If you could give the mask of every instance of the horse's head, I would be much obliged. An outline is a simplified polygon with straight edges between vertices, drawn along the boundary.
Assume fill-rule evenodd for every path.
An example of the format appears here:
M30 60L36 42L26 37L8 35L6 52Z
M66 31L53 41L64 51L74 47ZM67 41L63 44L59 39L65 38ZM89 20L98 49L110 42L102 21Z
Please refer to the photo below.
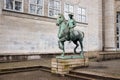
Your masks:
M58 14L58 16L56 24L58 27L64 20L65 22L65 18L63 14Z

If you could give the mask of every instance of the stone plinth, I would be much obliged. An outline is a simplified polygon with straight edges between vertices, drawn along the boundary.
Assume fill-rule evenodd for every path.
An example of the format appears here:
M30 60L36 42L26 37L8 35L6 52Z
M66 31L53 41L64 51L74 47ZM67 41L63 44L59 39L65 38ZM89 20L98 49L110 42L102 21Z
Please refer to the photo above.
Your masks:
M51 67L52 67L51 71L52 73L61 74L63 75L69 73L69 71L76 67L84 67L88 66L88 58L84 58L70 59L61 59L53 58L51 61Z

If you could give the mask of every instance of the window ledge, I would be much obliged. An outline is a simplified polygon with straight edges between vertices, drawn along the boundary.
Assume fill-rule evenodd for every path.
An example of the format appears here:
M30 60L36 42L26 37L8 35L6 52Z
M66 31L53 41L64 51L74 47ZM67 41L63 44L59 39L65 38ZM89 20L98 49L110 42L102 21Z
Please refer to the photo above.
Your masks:
M16 12L22 13L24 11L19 11L11 9L2 9L4 10L13 12L11 11Z
M88 25L88 23L78 22L77 20L77 23L81 24Z

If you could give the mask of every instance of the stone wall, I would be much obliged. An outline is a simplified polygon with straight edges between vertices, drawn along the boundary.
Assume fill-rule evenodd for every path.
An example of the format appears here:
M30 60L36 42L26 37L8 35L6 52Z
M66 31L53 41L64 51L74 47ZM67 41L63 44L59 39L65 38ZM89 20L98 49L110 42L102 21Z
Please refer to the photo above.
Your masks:
M47 5L46 3L49 2L45 0L46 4L44 4L46 8L45 9L45 16L40 16L28 14L27 7L25 7L24 13L17 12L11 11L3 10L3 5L0 5L0 53L27 53L31 52L48 53L59 53L62 51L58 49L57 42L58 41L57 36L58 28L55 23L56 19L48 17L47 18L48 12ZM76 29L80 30L85 32L84 45L84 50L87 51L101 51L102 49L102 43L101 26L102 22L101 15L101 1L99 0L91 0L93 1L88 0L84 1L85 0L80 0L80 2L76 3L74 3L74 0L71 0L71 3L75 4L73 5L78 5L82 7L85 7L87 12L87 23L85 24L81 23L77 23L77 25ZM68 52L72 52L75 45L72 44L74 43L70 43L70 45L67 41L65 44L66 50ZM4 4L3 3L3 0L1 0L0 3ZM63 4L65 1L63 1L62 2L62 6ZM63 5L62 7L62 13L63 11ZM24 3L27 4L27 2ZM75 0L77 1L79 0ZM94 8L93 6L94 4ZM67 2L67 0L66 1Z

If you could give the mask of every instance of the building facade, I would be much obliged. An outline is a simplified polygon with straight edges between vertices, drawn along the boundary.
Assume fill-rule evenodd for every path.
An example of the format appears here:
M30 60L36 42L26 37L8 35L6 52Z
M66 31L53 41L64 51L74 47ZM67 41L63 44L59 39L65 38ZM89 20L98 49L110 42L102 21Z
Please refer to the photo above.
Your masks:
M120 0L70 0L0 0L0 53L31 53L35 52L36 53L45 53L43 54L52 53L58 53L62 52L59 50L57 41L58 41L57 35L58 31L58 26L56 26L56 19L58 14L60 13L64 14L65 17L67 21L68 19L68 14L73 12L74 16L74 17L77 22L77 26L75 29L82 31L85 33L84 44L84 50L87 51L119 51L120 47L120 25L119 27L120 19ZM72 52L74 47L73 43L70 43L66 42L65 44L66 52Z

